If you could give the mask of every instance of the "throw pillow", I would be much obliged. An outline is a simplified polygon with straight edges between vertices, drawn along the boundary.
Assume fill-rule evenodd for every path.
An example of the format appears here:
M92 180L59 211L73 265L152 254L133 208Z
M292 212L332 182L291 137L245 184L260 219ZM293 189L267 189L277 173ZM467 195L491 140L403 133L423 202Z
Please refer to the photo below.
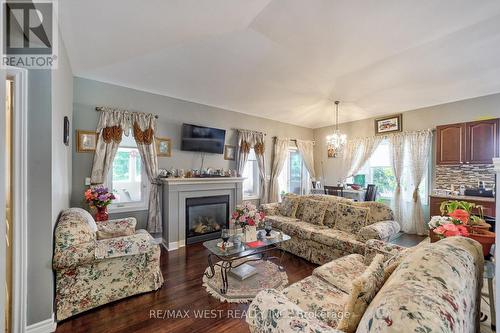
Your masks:
M285 196L279 206L279 211L281 215L291 217L295 217L296 212L299 202L300 198L299 197L289 196Z
M313 275L320 277L338 289L349 295L352 290L352 281L363 274L367 267L363 262L363 256L359 254L351 254L332 261L317 268L313 271Z
M354 234L357 234L359 230L365 226L370 209L362 207L358 207L351 205L338 203L335 224L334 228L343 231Z
M344 309L344 313L342 318L339 322L337 329L348 333L355 332L358 325L368 305L373 299L384 283L384 256L380 254L377 254L370 265L361 276L352 282L352 289L349 295Z
M324 219L322 224L331 228L334 228L336 219L337 209L338 203L336 202L330 202L325 213Z
M327 208L329 204L328 202L309 199L304 203L304 209L302 219L303 220L312 224L323 225L323 221Z
M97 232L97 239L100 240L112 238L127 236L133 235L134 233L127 230L123 230L119 231L115 230L111 231L100 230L98 231Z

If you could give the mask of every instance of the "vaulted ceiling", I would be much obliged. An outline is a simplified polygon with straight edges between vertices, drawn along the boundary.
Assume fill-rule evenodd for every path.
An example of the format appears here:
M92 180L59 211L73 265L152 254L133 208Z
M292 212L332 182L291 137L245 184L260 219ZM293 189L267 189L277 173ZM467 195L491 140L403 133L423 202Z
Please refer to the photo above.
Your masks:
M331 125L334 99L341 100L341 122L356 120L500 92L500 0L268 0L65 0L60 2L60 25L74 75L125 86L235 111L313 128Z

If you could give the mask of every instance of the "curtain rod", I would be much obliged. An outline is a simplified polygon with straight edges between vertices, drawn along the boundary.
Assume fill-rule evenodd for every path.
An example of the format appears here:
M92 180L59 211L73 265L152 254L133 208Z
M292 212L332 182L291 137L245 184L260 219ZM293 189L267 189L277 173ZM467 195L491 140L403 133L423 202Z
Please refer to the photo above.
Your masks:
M293 138L289 138L289 141L294 141L296 142L298 140L307 141L311 141L313 144L314 146L316 142L314 141L316 140L306 140ZM277 136L273 136L273 139L278 138Z
M253 130L244 129L236 128L231 128L231 130L240 131L244 131L256 133L261 133L265 136L267 136L267 133L261 131Z
M95 107L95 111L99 112L104 110L105 108L100 106L96 106L98 107ZM159 117L158 115L154 115L154 116L157 120Z

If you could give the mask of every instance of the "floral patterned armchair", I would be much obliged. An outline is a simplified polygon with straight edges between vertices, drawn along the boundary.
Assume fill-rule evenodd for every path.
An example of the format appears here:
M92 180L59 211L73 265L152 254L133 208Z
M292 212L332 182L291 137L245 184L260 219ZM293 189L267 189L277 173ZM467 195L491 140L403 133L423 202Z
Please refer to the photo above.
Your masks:
M62 212L55 230L55 247L53 261L53 266L56 276L56 308L57 320L62 320L74 315L113 301L137 294L159 289L163 283L163 278L160 268L160 247L154 241L150 234L143 230L135 231L136 220L131 218L101 222L97 225L91 215L85 210L78 208L70 208Z

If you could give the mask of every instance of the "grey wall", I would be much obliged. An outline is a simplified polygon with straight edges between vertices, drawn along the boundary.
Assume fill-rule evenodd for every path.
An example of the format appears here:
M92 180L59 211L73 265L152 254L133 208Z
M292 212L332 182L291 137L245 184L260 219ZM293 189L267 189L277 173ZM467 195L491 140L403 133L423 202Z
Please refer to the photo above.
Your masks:
M403 131L409 131L420 130L429 128L433 129L437 126L441 125L479 120L483 118L500 117L500 94L486 96L409 111L403 113ZM331 131L333 127L325 127L314 130L314 137L316 141L315 150L315 164L316 174L321 177L324 184L332 185L337 183L340 176L339 172L339 167L341 162L341 158L328 158L326 149L325 138ZM346 123L340 125L340 129L349 136L347 138L362 137L366 137L375 135L374 124L374 118Z
M27 292L27 325L51 318L53 310L53 284L51 264L52 252L52 204L51 189L52 185L51 120L51 70L30 70L28 76L28 189L28 269Z
M54 310L53 302L54 298L54 282L52 270L53 236L53 230L58 216L61 210L69 207L71 179L71 148L63 145L63 117L72 115L72 90L73 79L71 69L62 40L59 40L59 67L54 70L30 70L28 76L28 184L29 191L28 200L28 247L27 326L51 318Z
M63 120L66 115L69 118L71 127L72 122L73 96L73 76L63 41L59 40L59 59L58 68L52 72L52 220L54 224L59 214L63 209L68 208L70 204L71 186L72 182L71 175L72 170L71 165L72 161L71 150L71 146L74 144L71 138L69 147L63 144ZM70 139L72 132L70 127Z
M149 112L159 114L157 136L171 138L173 144L172 157L159 157L159 164L161 168L180 168L184 169L199 168L201 163L201 153L180 151L181 124L188 123L227 129L226 144L236 145L236 134L233 128L240 128L263 131L267 133L266 140L266 171L270 174L270 167L273 136L285 136L302 139L313 139L313 130L213 107L109 84L81 78L74 78L74 98L73 121L73 129L92 130L96 128L99 114L93 109L98 105L114 106L137 111ZM93 154L87 153L76 153L76 148L73 148L73 177L71 205L81 207L84 188L84 178L90 175ZM235 162L223 160L223 155L207 154L205 160L205 167L235 169ZM139 218L139 227L145 227L145 212L115 214L110 217L114 218L124 216L135 216Z

